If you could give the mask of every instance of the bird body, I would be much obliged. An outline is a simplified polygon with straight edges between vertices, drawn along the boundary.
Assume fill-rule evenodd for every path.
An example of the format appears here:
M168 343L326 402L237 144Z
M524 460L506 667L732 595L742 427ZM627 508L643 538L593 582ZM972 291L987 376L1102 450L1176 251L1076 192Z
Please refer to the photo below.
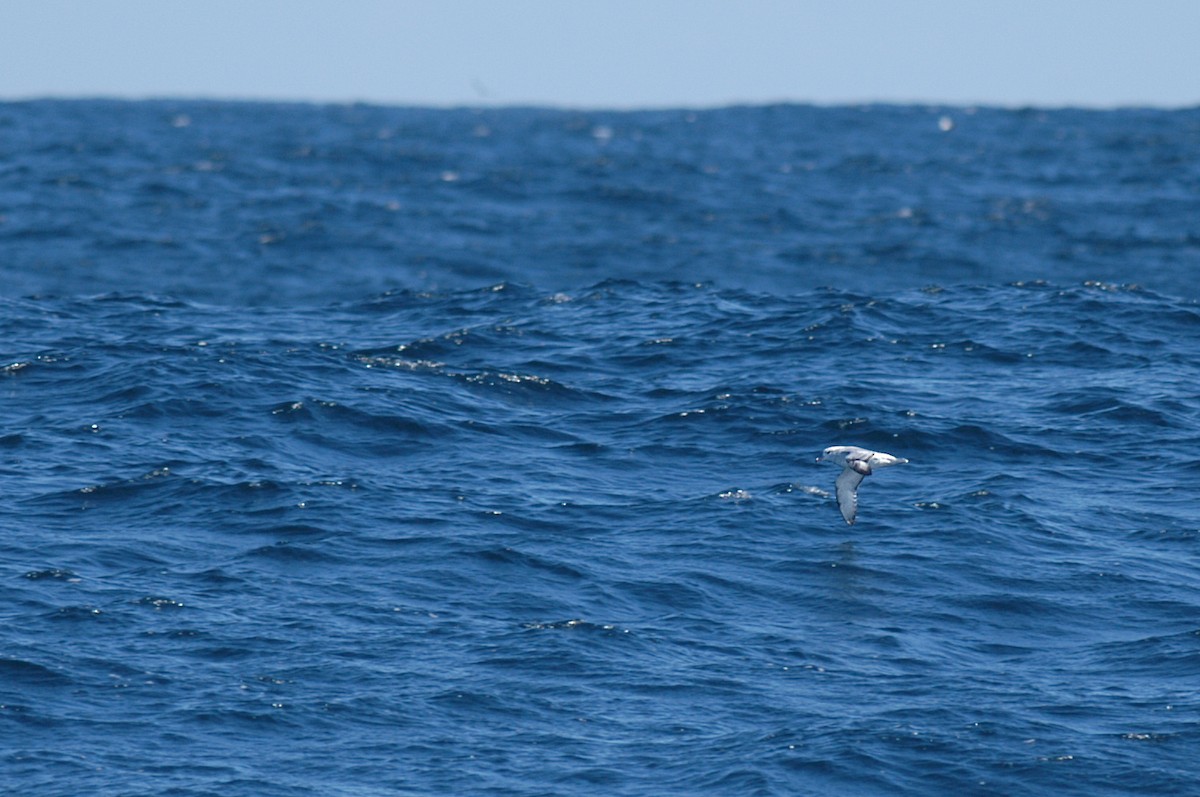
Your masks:
M837 500L841 513L847 524L854 524L857 513L857 490L863 479L877 469L894 465L908 463L907 459L855 446L832 446L825 449L817 462L829 462L842 466L843 470L835 482Z

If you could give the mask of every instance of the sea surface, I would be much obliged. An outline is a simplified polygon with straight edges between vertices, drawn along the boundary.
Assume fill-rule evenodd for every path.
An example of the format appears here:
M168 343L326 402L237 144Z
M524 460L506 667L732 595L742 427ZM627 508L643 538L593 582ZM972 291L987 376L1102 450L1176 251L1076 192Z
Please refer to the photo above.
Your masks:
M322 106L194 101L0 103L0 780L4 794L107 797L843 795L1200 795L1200 110L1101 111L900 106L784 106L630 112ZM910 459L863 482L858 523L846 525L831 494L837 469L813 460L829 444L859 444Z

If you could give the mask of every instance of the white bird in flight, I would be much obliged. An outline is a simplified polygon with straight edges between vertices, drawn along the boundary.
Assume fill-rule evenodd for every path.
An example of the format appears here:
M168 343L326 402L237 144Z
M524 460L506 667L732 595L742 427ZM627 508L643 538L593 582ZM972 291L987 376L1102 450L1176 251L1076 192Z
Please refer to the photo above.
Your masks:
M907 459L854 446L832 446L825 449L816 462L830 462L842 466L844 471L835 480L837 502L842 515L847 524L854 525L857 512L857 490L862 480L876 469L894 465L908 463Z

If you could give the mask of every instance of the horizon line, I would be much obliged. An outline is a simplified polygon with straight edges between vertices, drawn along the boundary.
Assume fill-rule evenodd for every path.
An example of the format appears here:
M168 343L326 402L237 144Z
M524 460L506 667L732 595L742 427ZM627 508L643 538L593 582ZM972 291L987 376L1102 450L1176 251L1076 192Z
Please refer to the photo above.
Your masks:
M953 109L968 112L979 110L1093 111L1098 112L1131 110L1184 111L1200 109L1200 99L1190 103L1125 102L1103 103L1077 102L1020 102L914 98L908 99L854 98L823 100L793 98L728 100L698 103L654 103L618 105L531 100L502 101L486 100L432 102L405 101L400 99L301 97L261 95L235 95L171 93L124 94L114 93L71 93L43 92L24 94L0 94L0 103L9 104L44 102L124 102L131 103L202 102L238 104L298 105L337 107L370 106L384 108L440 110L539 110L573 112L611 112L620 113L682 111L701 112L727 109L790 106L822 108L919 107L935 110Z

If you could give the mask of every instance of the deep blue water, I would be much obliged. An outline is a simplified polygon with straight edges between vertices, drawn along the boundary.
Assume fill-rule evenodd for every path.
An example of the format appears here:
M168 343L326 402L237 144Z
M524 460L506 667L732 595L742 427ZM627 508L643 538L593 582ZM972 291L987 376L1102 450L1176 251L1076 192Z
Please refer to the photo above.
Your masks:
M13 795L306 795L1200 795L1200 112L778 107L620 113L509 109L473 111L190 102L0 104L0 777ZM836 470L812 461L827 444L872 446L912 460L864 481L857 525L845 525L830 494Z

